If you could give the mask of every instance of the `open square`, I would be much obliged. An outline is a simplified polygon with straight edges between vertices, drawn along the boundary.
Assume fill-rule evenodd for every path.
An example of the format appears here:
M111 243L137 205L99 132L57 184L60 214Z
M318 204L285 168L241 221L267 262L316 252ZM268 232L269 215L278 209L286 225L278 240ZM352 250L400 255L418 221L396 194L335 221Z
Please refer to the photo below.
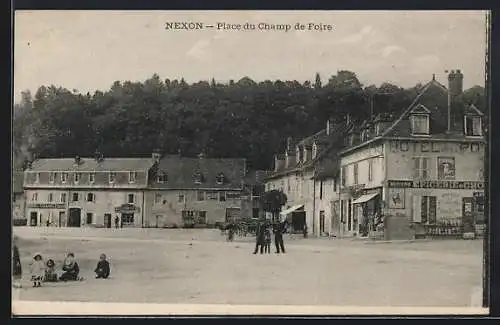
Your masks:
M253 255L254 238L240 238L228 243L218 230L184 229L171 230L153 229L73 229L14 227L14 234L18 235L23 272L23 289L13 289L13 300L151 303L276 305L394 306L410 306L477 307L481 305L482 240L449 240L412 242L374 243L349 239L305 239L285 235L286 254L275 254ZM60 264L67 251L74 252L86 281L70 283L46 283L42 288L32 288L29 282L28 264L34 252L41 252L45 259L53 258L60 269ZM93 270L102 252L108 255L111 265L111 277L106 280L94 279Z

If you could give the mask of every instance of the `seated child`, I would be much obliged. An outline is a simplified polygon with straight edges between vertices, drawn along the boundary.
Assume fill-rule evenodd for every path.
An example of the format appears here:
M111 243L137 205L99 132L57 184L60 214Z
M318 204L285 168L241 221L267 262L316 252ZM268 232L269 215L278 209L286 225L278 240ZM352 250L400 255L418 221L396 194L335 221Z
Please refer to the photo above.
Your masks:
M46 266L44 282L57 282L58 280L57 274L55 270L55 263L52 259L48 259Z
M33 287L40 287L44 277L45 269L45 265L43 261L42 255L40 253L36 253L33 258L33 261L31 265L31 280L33 283Z
M96 273L96 279L100 278L105 279L109 277L110 271L110 267L109 263L106 259L106 255L105 254L101 254L96 268L94 272Z
M64 281L74 281L79 280L79 267L77 262L76 262L74 254L70 252L71 253L68 253L62 268L64 272L60 277L59 280Z

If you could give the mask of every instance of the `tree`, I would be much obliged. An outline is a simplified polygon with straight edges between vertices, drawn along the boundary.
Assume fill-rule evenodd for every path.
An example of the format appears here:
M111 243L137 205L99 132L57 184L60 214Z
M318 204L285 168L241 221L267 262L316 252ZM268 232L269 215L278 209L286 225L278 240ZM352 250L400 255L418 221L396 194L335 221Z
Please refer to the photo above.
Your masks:
M316 73L315 78L314 88L316 89L320 89L322 87L322 83L321 78L319 73Z
M279 190L271 190L264 193L261 198L263 210L272 214L272 218L273 222L278 219L278 215L281 210L281 207L285 205L287 201L287 197L286 194Z

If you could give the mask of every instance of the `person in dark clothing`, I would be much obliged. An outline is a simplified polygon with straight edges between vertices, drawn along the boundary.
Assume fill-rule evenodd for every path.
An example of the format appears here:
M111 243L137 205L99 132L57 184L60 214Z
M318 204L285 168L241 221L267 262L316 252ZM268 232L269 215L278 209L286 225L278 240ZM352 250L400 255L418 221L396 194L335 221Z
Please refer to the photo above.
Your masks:
M110 273L110 267L109 263L106 259L106 255L105 254L101 254L100 256L100 260L98 261L96 269L94 271L96 274L96 279L100 278L105 279L109 277Z
M22 275L22 266L21 264L19 250L17 244L17 240L14 236L13 250L12 255L12 263L13 270L12 274L15 280L21 279Z
M257 254L258 249L259 251L259 245L260 247L260 254L263 254L264 248L265 242L264 244L265 238L265 227L263 224L259 224L257 227L256 236L256 245L253 254Z
M266 225L264 236L264 252L270 254L272 238L272 231L270 225Z
M119 222L120 220L118 216L116 216L114 221L115 223L115 228L119 228Z
M282 223L278 222L275 226L274 228L275 240L276 252L278 255L281 251L281 253L285 253L285 251L283 239L283 234L285 231L286 223Z
M57 274L55 270L55 263L53 259L48 259L46 266L44 278L44 282L57 282L58 280Z
M63 265L63 269L64 273L60 276L59 280L64 281L74 281L79 280L79 266L75 259L75 257L73 253L68 253Z

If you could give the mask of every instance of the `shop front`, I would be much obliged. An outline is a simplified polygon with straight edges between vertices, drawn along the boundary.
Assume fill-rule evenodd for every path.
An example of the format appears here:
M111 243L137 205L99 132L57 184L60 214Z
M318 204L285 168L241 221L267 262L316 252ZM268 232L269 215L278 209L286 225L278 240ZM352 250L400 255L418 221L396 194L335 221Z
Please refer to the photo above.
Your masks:
M25 207L27 208L28 222L28 226L56 226L61 227L66 226L67 221L66 218L66 203L30 203Z
M141 225L140 220L141 222L140 213L140 208L134 204L126 203L114 208L115 213L118 218L118 222L120 227L136 227ZM105 226L111 222L109 220L105 220ZM107 219L110 219L110 216L108 214Z

